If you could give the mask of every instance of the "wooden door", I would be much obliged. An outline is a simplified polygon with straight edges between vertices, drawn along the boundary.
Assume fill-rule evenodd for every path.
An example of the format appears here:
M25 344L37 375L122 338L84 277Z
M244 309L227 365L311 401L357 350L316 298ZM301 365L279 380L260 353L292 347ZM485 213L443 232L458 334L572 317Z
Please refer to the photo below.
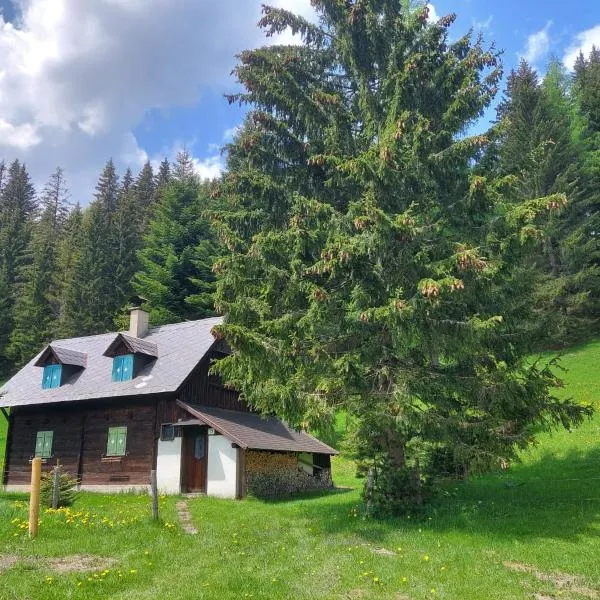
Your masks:
M194 427L183 427L182 476L182 491L190 493L206 493L207 468L207 432L206 428Z

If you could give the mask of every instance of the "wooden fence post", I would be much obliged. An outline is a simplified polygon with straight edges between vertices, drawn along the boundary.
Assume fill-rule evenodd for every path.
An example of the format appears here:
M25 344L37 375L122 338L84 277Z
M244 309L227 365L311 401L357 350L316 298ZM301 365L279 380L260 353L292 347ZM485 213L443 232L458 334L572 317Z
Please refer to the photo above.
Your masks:
M53 472L52 495L52 508L57 509L59 505L60 499L60 476L61 468L58 460Z
M30 538L34 538L37 536L39 523L40 495L41 469L42 459L38 457L32 459L30 499L29 510L29 534Z
M156 470L151 470L151 484L152 506L152 516L153 520L158 520L159 516L158 497L157 478L157 474Z

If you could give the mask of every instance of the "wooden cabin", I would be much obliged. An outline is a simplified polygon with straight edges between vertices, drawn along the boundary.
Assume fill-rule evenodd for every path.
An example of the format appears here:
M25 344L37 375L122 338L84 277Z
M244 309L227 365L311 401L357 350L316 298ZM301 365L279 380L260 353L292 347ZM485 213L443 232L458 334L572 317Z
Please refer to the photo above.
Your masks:
M211 363L223 357L228 350L212 334L213 327L223 321L219 317L148 328L148 314L138 307L131 310L129 331L54 341L45 348L0 389L0 410L9 423L2 485L8 490L28 490L32 457L41 457L46 471L59 462L87 490L107 492L148 489L151 470L156 470L159 490L165 493L200 493L229 498L242 497L249 491L261 495L280 495L332 486L330 458L336 451L305 432L295 431L276 418L265 418L251 411L236 391L224 387L216 376L208 374Z

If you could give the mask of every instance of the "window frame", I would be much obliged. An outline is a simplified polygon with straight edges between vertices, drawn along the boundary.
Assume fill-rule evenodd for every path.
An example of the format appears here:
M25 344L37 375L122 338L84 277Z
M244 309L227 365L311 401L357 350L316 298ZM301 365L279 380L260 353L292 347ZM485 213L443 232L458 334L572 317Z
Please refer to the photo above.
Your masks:
M116 458L125 457L127 454L127 436L128 430L127 426L115 426L108 428L107 439L106 452L105 456L111 458ZM122 437L122 443L119 441ZM118 447L122 444L122 448Z
M39 458L45 459L49 459L53 457L53 438L54 430L41 430L36 432L36 439L34 451L34 457ZM40 440L41 442L41 449L42 450L38 451L38 447L40 446ZM47 443L49 438L49 444Z

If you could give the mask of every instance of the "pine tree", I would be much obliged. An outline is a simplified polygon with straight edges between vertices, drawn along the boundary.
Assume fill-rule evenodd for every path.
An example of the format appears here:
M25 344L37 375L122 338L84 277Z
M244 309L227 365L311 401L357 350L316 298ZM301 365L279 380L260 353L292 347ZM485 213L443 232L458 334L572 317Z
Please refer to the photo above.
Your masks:
M161 197L164 190L171 179L171 167L167 157L160 163L158 172L155 178L155 184L153 204L156 204Z
M165 188L156 206L143 246L138 255L142 267L134 276L134 286L136 293L148 300L152 324L160 324L202 318L213 314L214 276L212 266L219 252L215 236L205 211L209 208L208 186L199 183L195 177L174 178Z
M128 169L124 176L114 217L115 254L114 259L115 268L114 279L116 288L122 303L127 302L131 294L131 283L134 273L139 269L139 262L136 254L141 246L144 223L147 217L139 203L131 171Z
M173 180L184 183L193 183L198 180L192 156L186 148L185 148L177 153L176 161L170 176Z
M214 266L219 275L216 307L227 319L217 330L235 350L215 367L256 409L277 414L295 425L320 425L342 407L358 422L356 455L377 471L372 497L384 509L396 510L405 502L421 502L423 469L437 464L428 458L442 451L467 468L484 469L515 458L516 449L532 442L532 424L552 426L579 422L587 410L552 397L548 388L557 381L551 371L523 359L530 347L524 322L530 317L531 286L519 265L528 239L540 234L544 214L562 202L562 196L536 197L517 203L510 195L510 178L495 179L473 173L469 165L489 142L484 136L464 137L464 130L479 117L495 95L501 72L496 53L466 36L451 43L448 33L452 15L429 25L427 7L410 10L396 0L366 0L345 3L315 0L319 27L281 9L265 8L261 24L269 36L289 28L303 37L304 45L267 47L243 52L235 72L245 91L229 98L253 106L244 127L230 148L217 218L229 253Z
M156 185L153 169L149 161L147 162L136 179L134 187L136 198L136 202L138 209L141 213L142 217L141 228L141 235L147 231L149 221L151 217L155 199Z
M64 231L57 250L57 264L56 275L59 279L57 304L58 310L56 337L65 338L75 337L80 334L80 326L78 320L78 309L81 304L80 291L77 280L81 249L83 245L83 212L78 202L68 216L64 226Z
M77 304L67 302L63 319L63 329L68 330L76 330L78 335L92 334L112 330L113 321L124 302L129 289L129 282L121 278L123 265L118 262L125 254L117 220L120 191L119 181L113 161L109 160L100 176L93 201L83 215L81 230L81 246L76 263L71 284L79 300Z
M14 327L11 333L7 353L17 366L21 366L55 336L59 311L58 302L60 279L57 272L57 258L58 248L68 212L68 193L62 169L57 168L50 178L41 195L40 203L43 210L40 221L35 225L27 251L27 263L21 267L14 309Z
M35 192L25 165L16 160L10 165L6 175L6 179L0 194L0 350L0 370L5 371L11 367L6 358L6 347L13 324L13 311L15 292L15 285L17 281L19 270L23 265L31 234L33 221L37 208L35 200ZM4 169L1 174L4 178Z
M581 171L582 198L578 204L574 226L567 241L567 253L566 260L575 276L574 286L583 296L582 304L590 322L587 328L587 334L592 336L600 333L600 151L600 50L594 47L587 59L581 54L575 65L574 92L579 113L578 118L573 120L578 126L578 138L584 149Z

